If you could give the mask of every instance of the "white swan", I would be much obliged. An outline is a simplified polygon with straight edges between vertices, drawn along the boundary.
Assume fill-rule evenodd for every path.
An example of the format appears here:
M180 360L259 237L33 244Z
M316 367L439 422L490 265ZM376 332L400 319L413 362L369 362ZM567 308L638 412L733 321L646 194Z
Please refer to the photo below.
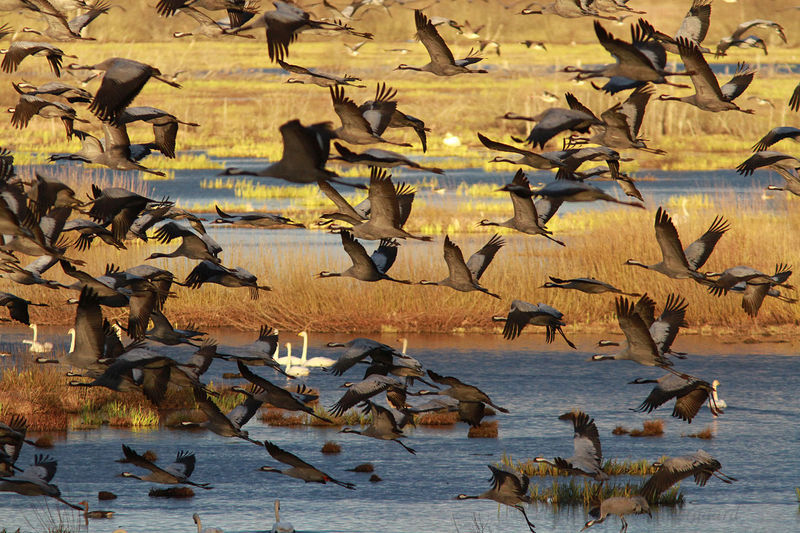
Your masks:
M33 340L22 340L23 344L30 344L29 352L42 353L49 352L53 350L53 344L49 342L40 343L37 341L38 335L37 325L31 323L29 327L33 330Z
M308 341L308 334L306 331L302 331L297 335L303 338L303 344L302 351L299 363L301 366L310 367L328 367L333 366L336 362L336 360L329 358L320 356L307 359Z
M406 353L408 345L408 340L406 337L402 337L402 338L397 339L402 342L402 346L401 353L406 356Z
M280 505L279 500L276 499L274 503L275 521L271 530L271 533L295 533L295 529L291 523L285 522L280 522L280 518L279 513Z
M76 331L73 327L68 330L68 336L69 334L71 338L68 353L70 353L74 352L76 339Z
M716 378L712 383L712 390L711 397L709 400L709 409L713 404L716 408L721 410L727 408L727 404L724 400L719 398L717 394L717 388L720 383ZM712 410L712 414L713 412L716 410Z
M291 351L291 343L285 343L287 355L285 366L285 371L287 375L294 377L304 377L309 375L309 369L304 366L293 366L294 364L292 360Z
M202 523L200 517L197 513L194 513L192 517L197 527L197 533L225 533L221 528L212 527L202 528Z
M303 365L303 362L300 357L292 357L290 353L282 357L278 357L278 347L276 347L276 352L273 356L273 359L281 365L286 365L288 364L290 357L292 365Z

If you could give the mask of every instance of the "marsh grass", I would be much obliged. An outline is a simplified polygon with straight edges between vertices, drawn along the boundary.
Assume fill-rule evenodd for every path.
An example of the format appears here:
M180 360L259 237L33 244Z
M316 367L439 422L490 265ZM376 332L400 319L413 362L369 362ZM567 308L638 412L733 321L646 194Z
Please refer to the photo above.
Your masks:
M498 430L498 421L488 421L486 422L482 422L478 427L470 427L468 431L468 438L498 438L499 431Z
M333 441L326 441L322 447L320 451L324 454L328 455L341 453L342 450L341 445Z
M664 435L664 421L661 419L656 419L654 420L647 420L643 422L643 428L630 431L629 434L632 437L659 437Z
M651 462L644 459L633 461L628 460L620 461L613 459L607 459L603 464L603 471L607 474L613 476L643 476L652 475L656 471ZM548 477L570 477L569 473L558 469L546 463L538 463L531 460L523 461L514 463L509 456L504 455L501 461L502 464L512 466L516 470L529 476Z
M712 426L709 425L699 432L685 435L687 437L696 438L705 440L709 440L714 438L714 434Z
M606 483L601 485L592 481L571 479L567 481L555 479L548 485L531 482L529 490L532 501L551 504L556 506L567 505L581 505L587 507L593 506L605 499L618 496L629 497L639 493L641 485L634 483ZM684 502L684 496L678 485L660 494L650 505L665 506L681 506Z
M648 210L587 208L555 217L547 226L568 245L563 248L543 239L505 230L500 232L507 241L481 279L482 285L504 297L502 302L479 293L460 293L444 287L407 286L387 282L363 283L347 278L313 279L312 275L323 270L340 271L349 267L349 259L340 247L320 247L307 243L252 247L235 241L227 244L221 255L224 265L245 267L274 288L253 304L241 290L208 285L196 290L173 287L178 297L167 300L167 313L174 322L251 329L253 323L268 323L280 329L351 332L398 331L438 332L501 331L490 319L494 315L506 313L511 299L548 303L564 313L567 333L578 331L617 331L613 295L588 295L575 291L540 288L550 274L563 278L591 276L630 292L648 293L661 307L669 293L677 292L690 303L684 333L727 335L737 333L744 325L756 335L777 333L800 323L800 307L767 298L757 318L751 319L741 310L741 297L733 293L721 298L710 295L703 287L688 280L672 280L653 272L622 264L630 257L650 264L661 259L653 228L653 205ZM700 236L719 213L731 221L731 229L719 242L704 271L721 271L732 265L747 264L769 273L779 261L792 263L800 246L800 234L785 229L800 225L800 213L792 201L777 197L767 204L755 197L740 198L722 188L717 198L695 195L671 198L665 204L685 245ZM451 235L467 257L488 241L491 229L475 227L481 218L500 219L511 215L511 204L501 194L499 200L472 198L462 202L426 199L414 207L408 229L434 235L436 243L404 242L391 274L400 280L442 279L448 273L441 255L442 232ZM126 266L140 264L152 251L171 251L176 246L130 241L127 250L119 251L100 245L76 255L88 262L82 269L97 276L111 263ZM20 285L14 293L31 300L52 305L31 309L34 322L67 325L74 321L74 308L63 305L63 292ZM195 265L192 260L152 260L153 265L171 269L181 281ZM328 207L285 213L301 222L312 223ZM46 276L67 283L72 283L56 266ZM125 310L105 309L109 319L125 319ZM341 313L341 295L347 292L348 313ZM543 335L539 328L530 327L524 334ZM788 296L797 297L796 292L781 290ZM387 310L376 315L374 308ZM365 243L370 251L375 243Z

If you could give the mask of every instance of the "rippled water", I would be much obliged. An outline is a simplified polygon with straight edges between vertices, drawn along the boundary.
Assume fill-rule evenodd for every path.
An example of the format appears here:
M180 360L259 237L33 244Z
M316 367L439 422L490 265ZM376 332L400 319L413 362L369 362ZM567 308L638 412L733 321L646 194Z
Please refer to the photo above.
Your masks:
M728 486L712 478L705 488L684 482L685 506L629 518L630 531L711 532L797 531L800 526L795 492L800 454L796 425L800 409L796 396L800 381L797 371L796 343L737 346L706 342L702 337L680 336L675 348L693 353L677 367L705 379L720 379L720 395L729 405L724 415L714 421L705 407L690 426L670 417L666 407L654 413L667 421L663 438L637 438L610 435L615 426L639 427L648 416L630 411L648 394L649 387L625 384L636 377L658 377L659 372L628 362L587 362L596 338L578 337L578 352L545 345L542 332L508 343L495 335L412 337L409 352L428 367L478 386L512 413L499 416L499 439L468 439L464 423L447 429L416 428L406 442L418 451L414 457L395 444L319 428L272 428L255 419L246 428L255 439L271 439L335 477L359 485L354 492L334 485L306 484L288 477L256 471L260 465L275 464L265 451L249 443L202 432L172 430L136 431L109 429L67 432L51 452L60 462L55 481L68 501L90 500L92 507L116 511L113 521L92 521L91 531L109 532L118 526L130 532L194 532L191 515L199 511L206 525L230 531L268 531L273 523L272 501L280 497L283 520L292 522L299 531L388 532L474 532L476 520L488 532L527 532L519 514L485 501L454 501L457 493L479 494L488 488L486 464L498 462L504 452L518 459L572 455L571 426L556 419L564 411L580 407L597 420L605 458L654 460L663 455L683 455L702 447L722 462L724 472L740 480ZM196 497L187 501L164 501L146 496L151 484L117 477L128 465L117 464L123 442L141 452L152 448L167 463L179 449L194 450L198 458L193 480L214 483L214 490L196 490ZM31 529L43 509L43 499L0 493L0 527ZM577 532L587 520L586 509L531 505L529 515L539 531ZM307 384L320 388L324 404L329 405L341 395L340 383L359 376L355 370L340 379L313 370ZM367 475L345 471L363 462L372 462L383 482L369 484ZM681 436L701 429L711 424L716 436L712 441L701 441ZM234 365L216 360L208 376L219 383L222 372L236 371ZM341 455L325 456L319 450L327 439L341 443ZM311 354L332 356L333 350L318 347L334 337L312 339ZM222 342L250 342L247 336L214 332ZM118 500L97 503L96 493L107 489L119 495ZM597 531L619 531L619 521L611 517ZM32 462L33 449L25 447L19 465ZM549 479L535 478L531 482L549 485ZM50 510L61 506L51 501Z
M643 170L634 174L638 180L637 185L650 206L665 203L671 196L701 194L718 197L722 189L732 197L744 193L749 197L760 197L765 187L770 184L782 185L783 181L775 172L759 171L752 176L744 177L731 170L701 171L677 171ZM210 202L249 204L256 210L282 210L290 204L292 199L274 199L264 200L236 197L233 188L212 189L199 187L199 183L204 179L215 179L220 171L216 169L190 170L174 170L174 179L148 181L147 186L152 198L169 197L173 199L179 198L183 206L200 205L207 206ZM430 188L423 188L418 192L418 196L429 201L445 201L456 198L455 191L459 184L486 183L501 185L509 182L513 175L513 171L489 172L479 168L447 170L445 175L437 177L439 186L445 189L443 195L432 192ZM268 160L248 158L210 158L227 166L258 170L270 164ZM396 181L404 181L413 184L430 179L430 174L401 169L392 169ZM244 176L222 176L223 180L251 180L270 185L295 186L287 182L268 178L256 178ZM532 183L547 182L553 179L553 171L536 171L526 168L526 173ZM626 198L617 185L609 181L593 181L592 184L621 199ZM568 212L587 208L585 203L568 203L561 207L560 212ZM45 174L52 171L52 165L29 167ZM91 169L99 175L111 175L113 171L105 169ZM506 194L497 194L497 202L509 202ZM436 158L422 158L425 164L436 165ZM596 202L592 207L599 209L611 204ZM782 201L782 194L774 194L774 201Z

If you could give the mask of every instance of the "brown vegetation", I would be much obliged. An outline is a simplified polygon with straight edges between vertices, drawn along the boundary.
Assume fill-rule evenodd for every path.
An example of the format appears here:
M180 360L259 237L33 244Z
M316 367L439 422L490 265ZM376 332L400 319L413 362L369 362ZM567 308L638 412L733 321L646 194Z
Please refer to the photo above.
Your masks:
M489 421L487 422L482 422L478 427L470 427L468 434L468 438L498 438L498 421Z
M709 440L715 437L712 427L709 425L699 432L686 435L684 436L706 440Z
M341 453L341 445L333 441L326 441L321 449L321 453L326 454L337 454Z
M632 437L641 437L662 436L664 432L664 421L661 419L656 419L652 420L643 421L643 428L631 430L628 434Z

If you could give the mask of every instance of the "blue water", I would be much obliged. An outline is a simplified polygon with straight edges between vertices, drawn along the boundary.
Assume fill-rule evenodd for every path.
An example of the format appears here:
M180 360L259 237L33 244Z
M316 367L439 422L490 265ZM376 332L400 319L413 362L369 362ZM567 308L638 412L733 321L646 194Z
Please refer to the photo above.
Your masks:
M253 444L204 432L172 430L136 431L109 429L67 432L50 452L60 461L55 481L68 501L90 500L91 507L116 511L113 521L92 521L91 532L125 528L129 533L163 531L193 533L192 512L200 512L205 525L232 531L268 531L273 521L272 501L281 499L282 520L292 522L298 531L341 532L473 532L477 521L486 531L527 532L518 512L484 501L454 501L458 493L477 494L487 489L488 463L497 463L505 452L518 459L572 455L571 426L556 417L578 407L594 417L600 432L605 458L655 460L664 455L682 455L703 447L723 464L722 471L739 479L731 486L712 478L706 488L684 481L686 503L682 508L655 510L652 517L630 517L630 531L711 532L797 531L800 526L795 492L800 452L796 428L800 407L795 397L800 384L794 345L774 344L740 346L704 343L701 337L679 336L675 348L693 354L676 367L705 379L720 379L719 391L729 408L715 421L705 407L690 425L671 418L668 405L648 416L630 411L649 393L648 386L625 385L635 377L658 377L660 372L628 362L588 362L596 337L577 337L578 352L544 344L542 331L508 342L495 335L412 337L409 351L427 367L478 386L512 413L498 416L499 439L467 439L467 426L412 429L406 443L418 451L414 457L395 444L319 428L272 428L255 419L246 428L253 438L273 440L338 479L358 484L355 492L333 485L306 484L292 478L256 471L263 464L276 465L266 452ZM122 442L141 452L152 448L168 464L179 449L193 450L198 456L193 481L214 483L214 490L197 490L194 499L177 501L148 498L150 484L115 476L129 466L113 462L120 457ZM0 493L0 527L35 530L36 518L45 514L43 499ZM576 532L587 519L585 508L559 508L532 504L527 512L539 531ZM361 376L357 368L338 378L313 370L306 383L320 389L325 406L339 399L342 382ZM639 427L654 415L667 421L663 438L637 438L610 435L614 426ZM312 335L310 355L335 356L336 350L319 347L335 337ZM363 462L373 463L382 483L368 483L368 475L345 471ZM223 372L235 372L235 365L216 360L208 375L218 384ZM328 439L342 444L342 454L326 457L319 450ZM711 426L716 438L706 442L682 436ZM250 342L249 335L212 332L223 342ZM611 517L595 530L617 532L620 522ZM99 490L113 491L120 498L109 502L96 502ZM31 463L34 450L25 446L19 465ZM262 376L281 382L272 372L260 369ZM47 504L52 512L63 507L52 500ZM550 480L536 477L531 481L547 486ZM300 342L287 332L281 341Z
M723 189L728 195L760 198L766 186L771 184L782 185L783 181L775 172L761 170L748 177L741 176L733 170L687 171L642 170L632 174L647 206L652 207L663 204L672 197L683 195L700 195L717 196ZM146 181L150 197L157 199L167 197L180 200L181 206L206 205L212 202L250 205L255 210L281 211L290 205L292 199L275 199L263 200L237 197L233 188L212 189L199 187L200 182L205 179L213 180L220 174L220 169L174 170L174 179ZM438 202L454 201L464 198L456 195L458 184L490 183L500 186L510 182L514 171L487 171L481 168L446 170L446 175L435 176L439 187L444 189L443 193L436 193L429 187L419 187L417 197L423 201ZM211 158L230 167L258 170L269 164L267 160L251 158ZM431 179L432 174L402 169L392 169L394 182L406 182L413 185ZM224 180L251 180L269 185L298 186L281 180L243 176L219 176ZM614 182L592 180L591 183L619 199L629 200ZM533 184L550 182L553 178L553 172L527 169L526 173ZM564 213L587 208L585 203L569 203L562 206L558 212ZM86 171L98 177L112 178L113 170L93 168ZM20 167L49 175L53 174L53 165ZM436 158L420 158L422 164L436 165ZM367 183L369 173L365 171L363 180L347 178L347 181ZM496 202L508 202L508 195L497 193ZM597 202L591 207L599 209L611 204ZM135 174L129 172L125 176L135 180ZM782 194L777 194L774 201L780 201Z

